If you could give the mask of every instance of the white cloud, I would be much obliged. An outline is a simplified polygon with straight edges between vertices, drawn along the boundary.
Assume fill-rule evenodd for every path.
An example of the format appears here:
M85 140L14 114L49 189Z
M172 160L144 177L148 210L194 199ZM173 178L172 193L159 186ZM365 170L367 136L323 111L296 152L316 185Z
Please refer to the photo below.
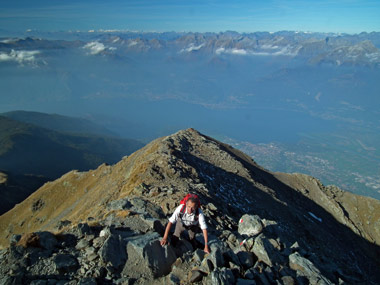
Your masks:
M92 42L91 42L85 45L83 48L88 49L89 49L91 54L94 55L98 54L106 50L106 48L103 43L96 41Z
M0 43L5 43L5 44L9 43L13 43L17 41L17 39L4 39L0 41Z
M216 55L217 53L218 55L225 52L225 48L224 47L220 47L222 48L218 48L216 51Z
M20 63L20 64L27 63L35 63L36 59L36 55L40 54L40 52L38 51L30 51L16 50L12 50L9 54L7 53L0 53L0 62L10 61L14 61Z
M247 50L241 49L235 49L237 48L230 49L226 49L223 47L216 49L215 53L219 55L223 53L229 54L240 55L247 55L249 52Z
M128 47L130 47L134 46L138 44L138 41L134 40L132 40L128 45Z
M380 54L379 52L377 53L366 53L365 55L369 60L371 62L379 62L380 60Z
M270 44L265 44L260 47L263 49L278 49L279 47L278 46L274 46Z
M298 52L301 47L296 47L286 46L280 49L279 48L278 46L272 46L266 45L263 49L267 51L253 50L240 49L234 48L230 49L226 49L223 47L216 49L215 53L219 55L223 53L229 54L240 55L264 56L295 56L299 53Z
M230 52L230 53L238 55L246 55L248 52L246 50L242 49L232 49Z
M197 51L201 49L204 45L204 43L197 46L196 46L192 43L191 43L188 48L185 48L180 51L181 53L184 52L188 52Z

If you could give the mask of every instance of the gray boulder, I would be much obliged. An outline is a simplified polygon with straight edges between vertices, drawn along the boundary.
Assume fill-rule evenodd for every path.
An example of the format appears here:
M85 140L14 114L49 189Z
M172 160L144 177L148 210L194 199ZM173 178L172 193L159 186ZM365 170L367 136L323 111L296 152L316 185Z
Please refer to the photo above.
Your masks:
M163 279L163 284L168 285L175 285L180 284L181 281L179 277L172 273L169 274L169 275L164 278Z
M235 284L235 280L236 281L232 271L229 269L224 267L222 268L217 268L207 276L206 284L220 285Z
M309 260L303 257L297 252L295 252L289 256L289 264L290 268L296 271L297 271L297 275L306 277L309 281L310 284L318 284L322 285L334 284L324 276L321 273L317 267Z
M241 251L237 253L237 255L239 259L240 263L245 269L248 269L254 266L255 261L253 253L244 251Z
M253 280L258 273L256 270L257 269L251 268L249 269L246 271L245 270L244 277L246 279Z
M99 254L104 264L110 263L114 268L118 268L123 265L124 265L127 259L126 250L126 246L125 248L126 243L121 237L120 235L110 235L106 240L101 248L100 247Z
M107 209L110 210L124 210L128 209L133 205L129 202L128 198L123 198L125 199L114 200L108 203L107 205Z
M196 262L201 263L206 254L203 250L199 249L196 249L193 256L193 260Z
M192 270L190 275L189 282L192 283L198 282L202 280L205 275L206 274L199 270Z
M282 262L282 258L280 254L270 241L266 238L264 234L260 234L255 240L252 250L253 253L257 256L258 260L262 261L263 262L269 266L272 267L274 263L280 263Z
M191 243L185 239L179 239L175 247L173 249L176 255L177 256L181 256L185 254L187 252L193 251L193 247Z
M201 264L201 267L200 268L203 272L210 273L213 271L215 267L213 263L209 258L205 258L205 260L204 258Z
M225 260L222 252L220 248L217 248L213 250L212 249L211 253L206 256L203 262L204 264L205 260L207 260L211 261L214 268L217 267L223 267L225 263Z
M97 285L96 279L94 278L84 278L80 280L79 279L78 285Z
M87 248L89 246L89 242L85 239L80 239L75 248L78 250L81 250Z
M244 214L239 221L238 230L239 234L244 235L250 236L257 235L261 233L264 227L263 223L258 215L254 215Z
M296 284L294 278L290 276L285 276L281 277L281 280L284 285L294 285Z
M54 262L56 269L60 274L65 273L72 272L77 270L79 266L77 259L73 256L68 254L60 254L54 257Z
M162 237L164 233L165 232L165 228L160 221L160 220L153 218L152 218L148 215L149 216L144 215L140 215L139 217L143 223L147 225L148 229L154 231L158 232Z
M171 246L162 247L160 243L160 235L157 233L149 233L128 239L127 250L128 259L122 272L132 275L131 277L138 278L143 275L147 276L160 277L169 274L171 270L171 265L176 261L176 254Z
M58 242L55 236L55 235L50 232L45 231L43 232L37 232L37 233L39 237L39 243L41 247L48 250L52 250L57 246Z
M88 235L92 234L92 231L90 227L87 223L79 223L77 227L76 226L77 232L80 235L78 236Z
M129 200L132 206L131 209L133 211L140 214L148 215L153 218L157 219L161 219L165 218L165 215L160 207L148 201L144 200L139 197L135 197Z
M254 280L242 279L240 278L236 280L236 285L256 285L256 282Z

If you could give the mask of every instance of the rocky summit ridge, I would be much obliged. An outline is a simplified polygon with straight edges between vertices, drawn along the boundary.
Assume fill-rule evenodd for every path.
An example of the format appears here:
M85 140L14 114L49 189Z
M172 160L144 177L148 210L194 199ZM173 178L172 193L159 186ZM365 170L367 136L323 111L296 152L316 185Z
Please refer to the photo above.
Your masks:
M25 200L0 217L0 279L2 284L183 284L191 283L208 284L378 284L380 280L379 264L380 256L380 201L359 196L341 190L333 186L324 186L317 179L301 174L272 173L256 164L250 157L226 144L219 142L192 129L187 129L166 137L157 139L114 165L101 165L97 169L86 172L71 171L55 181L47 183ZM161 246L159 242L168 218L188 191L198 194L208 223L210 254L206 254L201 250L202 236L198 237L199 248L195 248L183 238L177 246Z

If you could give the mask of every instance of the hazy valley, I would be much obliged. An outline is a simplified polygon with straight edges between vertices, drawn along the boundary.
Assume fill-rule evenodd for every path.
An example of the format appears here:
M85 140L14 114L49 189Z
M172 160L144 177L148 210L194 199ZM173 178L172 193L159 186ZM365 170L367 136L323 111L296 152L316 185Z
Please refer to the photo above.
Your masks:
M134 32L42 33L32 31L28 33L3 36L0 43L0 83L3 89L0 101L0 111L28 110L85 118L121 137L137 139L145 142L187 127L194 127L240 148L252 156L262 165L273 171L308 173L320 179L326 184L335 184L346 190L379 199L379 181L380 161L378 97L380 69L380 33L364 33L355 35L287 32L239 34L235 32L215 33L138 33Z

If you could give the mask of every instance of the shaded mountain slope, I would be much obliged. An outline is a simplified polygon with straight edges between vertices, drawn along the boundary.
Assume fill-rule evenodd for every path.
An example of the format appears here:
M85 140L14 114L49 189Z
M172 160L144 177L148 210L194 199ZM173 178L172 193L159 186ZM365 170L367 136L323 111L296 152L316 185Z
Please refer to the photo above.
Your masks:
M41 127L61 132L72 133L77 133L84 134L82 133L110 136L116 136L111 131L105 128L91 122L85 119L71 117L55 114L49 114L37 112L23 111L13 111L0 114L1 115L8 118L25 123L32 124Z
M37 189L43 185L47 181L46 177L31 175L14 175L10 173L0 172L0 191L1 195L0 206L0 214L4 213L11 209L15 204L22 201Z
M334 186L329 186L325 187L319 180L304 174L296 174L276 173L275 176L280 180L302 194L315 202L322 207L337 219L341 223L347 226L354 232L370 241L379 245L380 229L380 215L379 200L350 193L342 190Z
M210 233L221 238L226 231L236 232L240 217L245 214L255 214L268 221L275 221L269 228L267 235L274 240L281 238L281 250L290 249L295 242L302 248L307 249L308 257L318 264L318 270L335 283L341 278L350 282L364 283L380 279L378 268L380 237L373 219L380 211L379 201L336 190L330 192L315 179L300 175L273 174L259 166L247 155L229 146L203 135L192 129L188 129L167 137L158 139L112 166L103 164L95 170L85 172L71 171L55 181L47 183L23 202L0 217L0 241L2 246L6 246L13 234L45 230L56 231L68 224L75 225L79 223L103 224L113 214L128 222L127 211L114 211L111 206L118 201L138 197L148 203L161 207L162 211L169 216L184 195L190 191L199 194L209 225ZM355 205L362 214L360 219L353 218L354 214L349 201L361 201ZM366 209L366 205L371 205L371 209ZM327 193L321 199L321 193Z
M120 159L123 155L131 153L143 145L137 141L85 134L79 135L71 135L58 132L39 127L31 124L22 123L8 118L0 116L0 168L14 173L43 175L50 178L55 178L72 169L84 170L95 167L103 162L113 163Z
M11 179L8 182L1 185L2 197L4 198L1 204L0 213L4 213L15 205L23 200L48 180L52 180L73 169L84 170L95 168L102 163L114 163L119 160L124 156L140 148L143 144L137 141L97 135L81 134L73 134L63 133L39 127L35 125L23 123L12 119L0 116L0 170L7 172Z

